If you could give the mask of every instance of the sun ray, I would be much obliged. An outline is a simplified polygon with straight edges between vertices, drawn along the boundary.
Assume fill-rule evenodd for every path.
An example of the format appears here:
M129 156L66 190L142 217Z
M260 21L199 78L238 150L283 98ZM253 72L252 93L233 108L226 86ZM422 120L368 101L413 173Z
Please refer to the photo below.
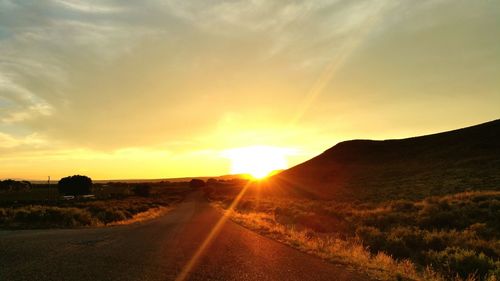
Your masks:
M176 281L185 281L189 274L196 265L201 257L214 239L217 237L220 231L225 223L229 218L231 213L236 207L247 190L251 184L249 181L245 185L235 198L229 207L220 218L202 243L191 258L186 264L175 280Z
M307 112L336 74L354 52L363 42L374 27L379 22L388 3L381 1L374 4L376 5L372 10L371 14L365 19L360 28L359 31L349 36L345 42L340 47L340 49L316 80L309 91L307 93L300 107L291 121L289 126L293 127Z

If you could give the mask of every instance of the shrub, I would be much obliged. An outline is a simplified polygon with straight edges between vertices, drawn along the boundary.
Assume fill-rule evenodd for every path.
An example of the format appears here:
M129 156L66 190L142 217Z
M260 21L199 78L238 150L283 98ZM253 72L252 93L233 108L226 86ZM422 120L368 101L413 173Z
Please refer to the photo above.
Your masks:
M0 181L0 190L7 191L23 191L30 190L32 187L31 183L27 181L19 181L8 179L6 180Z
M123 210L113 209L105 209L107 210L100 211L96 216L99 220L105 224L106 224L117 221L121 221L131 217L130 213L122 211Z
M91 194L92 181L89 177L80 175L73 175L75 176L70 176L62 178L58 183L58 189L59 193L66 195L74 195L72 196L80 195Z
M131 190L133 191L135 195L144 197L148 197L151 193L151 189L152 189L150 185L144 184L139 184L141 185L137 185Z
M205 186L205 181L204 181L200 179L193 179L189 182L189 186L192 188L200 188Z
M443 251L430 251L426 254L430 264L431 264L436 268L447 274L449 278L453 278L455 273L459 275L462 278L467 278L471 273L477 275L481 280L485 279L489 272L495 270L495 263L493 260L482 253L478 253L472 250L463 249L458 247L448 247Z
M3 223L8 220L8 213L6 209L2 208L0 208L0 224Z
M374 227L370 226L362 226L357 228L356 233L357 237L367 246L368 246L370 250L372 253L376 253L382 250L385 246L385 238L383 233L378 229Z
M208 185L214 186L218 184L219 182L218 180L213 178L209 178L206 182L207 186Z
M392 211L399 212L410 212L418 210L418 209L412 201L406 200L397 200L393 202L392 202L390 206L392 210Z
M36 228L40 226L44 227L49 226L65 227L86 226L91 225L93 222L91 214L85 210L76 208L60 207L34 206L29 206L23 208L13 209L12 219L17 223Z
M87 211L83 209L73 208L63 208L54 207L50 208L46 208L45 221L53 225L62 225L68 227L81 226L85 226L92 225L92 218L91 214Z
M421 249L425 248L424 236L421 230L415 227L401 227L392 228L387 236L387 241L386 250L390 253L395 257L400 259L405 258L418 258Z
M263 223L263 219L256 220L256 214L264 214L277 226L305 233L306 237L325 237L332 240L355 241L360 242L369 249L374 256L388 255L393 262L403 263L412 261L425 277L415 279L403 271L404 280L500 280L500 245L499 241L500 225L500 191L483 191L481 192L467 192L444 196L433 196L420 201L395 200L382 203L353 203L330 201L267 199L249 196L245 196L235 210L238 216L246 221L258 221L259 225ZM228 207L233 200L232 195L220 196L221 206ZM383 262L380 267L390 270ZM342 224L349 226L343 228Z

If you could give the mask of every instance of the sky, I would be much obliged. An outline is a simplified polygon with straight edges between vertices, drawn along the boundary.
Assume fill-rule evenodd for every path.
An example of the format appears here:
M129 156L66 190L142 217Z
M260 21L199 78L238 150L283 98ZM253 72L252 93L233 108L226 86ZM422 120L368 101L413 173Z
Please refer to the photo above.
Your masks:
M227 151L254 146L275 148L286 153L287 166L295 165L316 155L341 141L357 138L372 139L402 138L459 128L500 118L500 1L487 0L477 1L443 0L423 1L266 1L104 0L96 1L52 0L0 1L0 178L43 179L50 175L55 178L82 173L96 179L166 178L170 177L223 175L231 172Z

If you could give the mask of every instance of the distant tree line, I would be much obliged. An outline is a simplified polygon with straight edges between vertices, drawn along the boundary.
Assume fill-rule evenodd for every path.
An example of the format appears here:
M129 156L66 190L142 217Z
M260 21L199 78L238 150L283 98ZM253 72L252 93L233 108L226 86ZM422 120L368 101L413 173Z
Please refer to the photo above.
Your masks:
M10 179L0 181L0 190L5 191L26 191L31 189L32 187L31 183L28 181L18 181Z

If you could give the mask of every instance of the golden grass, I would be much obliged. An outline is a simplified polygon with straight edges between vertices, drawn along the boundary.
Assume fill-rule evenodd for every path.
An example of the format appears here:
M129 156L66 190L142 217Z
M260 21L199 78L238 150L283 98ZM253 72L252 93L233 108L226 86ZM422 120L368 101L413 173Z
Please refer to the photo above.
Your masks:
M124 220L114 222L107 224L108 226L125 225L131 224L153 219L161 216L167 213L173 209L172 207L165 207L161 207L151 208L146 211L135 214L132 218Z
M444 277L430 268L418 269L416 265L410 260L403 260L399 261L384 252L380 252L373 254L365 247L359 239L347 239L339 237L334 234L323 234L315 232L309 229L298 229L278 223L272 214L261 212L248 212L228 211L224 209L224 204L216 201L211 203L214 207L227 214L232 220L241 225L297 249L322 258L331 262L344 264L348 270L355 271L362 271L377 280L404 280L427 281L446 281ZM473 281L478 280L472 276L464 280L458 277L453 280L457 281ZM491 277L488 281L496 281L495 277Z

